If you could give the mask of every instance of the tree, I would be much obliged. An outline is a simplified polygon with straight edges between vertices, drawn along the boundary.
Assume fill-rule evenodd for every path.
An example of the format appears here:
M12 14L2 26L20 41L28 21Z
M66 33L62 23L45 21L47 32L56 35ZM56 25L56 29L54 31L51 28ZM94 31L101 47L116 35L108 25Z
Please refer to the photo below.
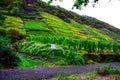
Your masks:
M73 7L77 7L75 8L80 9L82 5L87 6L90 1L91 0L75 0L75 2L73 6ZM93 3L96 3L100 0L93 0ZM53 1L54 0L49 0L48 4L49 3L52 3ZM61 0L60 0L58 1L63 1Z

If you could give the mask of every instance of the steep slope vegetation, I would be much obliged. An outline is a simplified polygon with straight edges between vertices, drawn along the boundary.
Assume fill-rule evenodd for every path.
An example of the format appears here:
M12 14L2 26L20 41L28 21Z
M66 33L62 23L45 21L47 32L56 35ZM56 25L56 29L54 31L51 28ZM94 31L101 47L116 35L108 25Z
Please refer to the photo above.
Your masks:
M49 63L53 62L52 60L54 59L54 63L59 65L76 64L76 65L81 64L87 64L92 63L108 61L108 63L110 58L111 60L111 55L113 55L112 59L113 63L115 61L119 61L119 55L115 55L120 53L120 44L116 43L116 39L119 39L119 34L114 31L110 30L107 28L103 27L100 29L93 27L84 22L88 19L84 17L83 18L75 13L69 12L61 8L57 7L49 6L45 3L41 2L37 3L36 4L35 2L36 6L28 7L30 6L23 6L26 7L22 9L19 16L18 17L12 16L10 16L7 12L2 16L5 16L5 18L2 22L0 26L0 41L11 45L15 50L23 55L27 56L27 55L40 59L41 61L45 61ZM51 49L51 44L56 44L56 49ZM115 38L108 35L110 33L114 36L116 36ZM105 55L109 55L110 53L110 57L102 57ZM104 33L105 29L108 32ZM22 60L22 62L25 60L20 57ZM7 41L5 40L7 37ZM106 33L109 32L108 34ZM98 55L101 54L103 55Z
M69 21L69 17L70 19L74 19L75 21L79 23L86 24L94 28L99 29L101 33L109 36L119 42L120 38L119 33L120 35L120 29L115 28L115 27L110 25L106 23L91 17L87 16L81 16L73 12L65 10L65 9L58 6L50 6L45 3L45 2L40 1L36 3L38 4L36 5L40 6L40 10L44 11L57 16L63 20L67 22L71 22ZM103 32L106 31L105 33Z
M114 42L114 39L113 39L107 35L101 33L100 30L96 29L84 24L81 24L71 19L69 19L70 23L68 23L58 17L45 12L41 12L40 14L42 18L41 21L37 22L39 21L24 21L25 28L27 29L27 35L31 35L35 34L36 37L36 35L39 36L54 36L52 35L57 36L63 36L76 39L85 39L99 41L107 41Z

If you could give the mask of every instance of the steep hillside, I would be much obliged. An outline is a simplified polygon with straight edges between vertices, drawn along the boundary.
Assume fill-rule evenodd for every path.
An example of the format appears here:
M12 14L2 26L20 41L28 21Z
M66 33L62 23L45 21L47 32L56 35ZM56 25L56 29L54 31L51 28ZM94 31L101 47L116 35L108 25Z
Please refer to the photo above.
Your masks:
M71 22L69 23L67 23L63 20L58 17L45 12L41 12L40 14L42 18L42 20L41 18L42 22L34 21L28 20L30 21L24 21L24 26L25 24L24 28L27 29L27 35L34 35L34 33L36 37L36 35L39 36L45 36L45 35L47 36L51 34L51 36L60 36L58 37L62 36L69 37L69 38L86 39L98 41L108 41L112 42L115 40L113 39L107 35L101 33L100 30L96 29L84 24L79 24L79 23L75 21L70 19Z
M6 8L1 8L0 21L0 47L3 46L8 45L14 49L9 49L17 53L21 53L16 55L15 56L19 57L22 62L19 67L23 67L33 65L31 66L40 65L42 64L38 64L40 59L40 63L42 62L46 64L53 63L56 65L72 65L70 64L77 65L88 64L100 62L111 62L120 61L119 55L120 53L120 44L115 41L120 39L119 31L118 33L119 29L112 27L107 24L92 18L84 16L81 16L74 13L58 7L51 6L43 2L35 2L34 6L21 5L20 10L21 10L19 14L15 12L12 12L17 15L10 14L10 11L5 7ZM54 44L56 48L55 49L51 49L51 44ZM30 56L29 60L23 57L25 56ZM0 55L0 57L5 57L7 60L6 55ZM5 51L3 48L3 51L7 52L7 48ZM6 60L6 63L10 61ZM101 25L97 24L100 23Z
M88 25L94 28L99 29L101 33L109 36L119 42L120 38L119 33L120 35L120 29L115 28L115 27L110 25L106 23L91 17L87 16L81 16L73 12L69 11L66 10L58 6L50 6L45 3L46 2L39 1L38 3L37 1L37 6L40 6L39 10L41 10L57 16L63 20L69 23L70 22L69 18L72 19L74 19L76 22Z

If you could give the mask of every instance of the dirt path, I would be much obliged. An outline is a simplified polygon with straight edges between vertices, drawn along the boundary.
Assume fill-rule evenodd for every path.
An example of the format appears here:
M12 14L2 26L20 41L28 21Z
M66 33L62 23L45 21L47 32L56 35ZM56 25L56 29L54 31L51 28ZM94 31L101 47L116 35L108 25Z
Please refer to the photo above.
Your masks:
M5 70L1 70L0 73L0 80L40 80L48 78L55 77L55 76L63 74L63 75L78 74L85 72L88 72L93 71L97 68L99 67L100 68L104 66L107 66L112 65L110 66L116 68L120 67L120 62L115 62L117 63L111 63L92 65L77 66L73 66L57 67L43 67L29 68L21 69Z

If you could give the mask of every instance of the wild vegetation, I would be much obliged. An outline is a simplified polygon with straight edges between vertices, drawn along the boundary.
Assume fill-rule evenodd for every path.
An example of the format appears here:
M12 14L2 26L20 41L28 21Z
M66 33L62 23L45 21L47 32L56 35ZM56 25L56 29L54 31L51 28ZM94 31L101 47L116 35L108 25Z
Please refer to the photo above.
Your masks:
M119 33L119 29L117 29L107 24L95 19L89 17L83 16L78 15L72 12L66 11L66 10L59 7L55 7L47 5L47 4L40 1L41 2L34 2L37 4L33 6L27 5L26 7L24 3L21 3L19 7L18 6L16 0L15 1L15 2L6 7L5 5L9 3L3 3L5 4L3 6L1 2L0 5L4 7L1 9L0 20L0 44L4 44L0 46L1 52L0 58L1 57L2 62L5 60L9 62L10 61L11 66L7 66L10 64L2 65L5 63L0 63L0 67L7 67L5 66L12 67L12 68L17 66L20 67L35 66L43 64L41 63L49 65L54 59L54 64L57 65L76 65L91 64L95 64L99 62L111 62L120 61L119 57L120 55L120 44L116 40L120 39ZM21 55L34 57L35 60L24 59ZM51 48L51 44L56 44L56 49L52 50ZM38 56L41 61L37 61ZM9 55L6 51L10 51ZM108 32L104 33L105 29ZM12 6L11 10L8 9ZM4 46L7 45L9 46ZM5 47L4 49L2 48ZM1 55L4 54L6 55ZM5 56L8 55L10 56Z
M104 71L104 69L106 70L106 69L109 69L107 70L108 71L108 73L103 73L101 74L96 70L92 72L89 72L90 73L74 74L75 75L65 76L62 74L60 76L53 78L49 80L99 80L100 79L101 80L107 79L107 80L119 79L120 77L119 77L119 74L120 74L120 68L116 68L116 69L110 68L110 67L103 67L103 68L102 67L100 71L102 72L102 71ZM105 68L107 68L105 69ZM104 75L104 74L106 74ZM106 71L105 72L106 72ZM109 73L109 74L108 73ZM107 75L107 76L106 76Z
M43 12L47 12L58 17L63 20L67 22L68 24L70 22L69 18L74 20L79 23L84 24L86 24L90 26L91 27L96 28L100 30L101 33L102 31L102 34L106 35L106 34L110 36L112 38L118 41L119 43L120 37L116 35L120 34L120 29L118 29L113 26L109 25L109 24L96 19L92 17L86 16L82 16L70 11L65 10L65 9L58 6L50 6L48 7L45 2L40 1L38 2L39 4L38 5L40 6L40 10L45 11Z

